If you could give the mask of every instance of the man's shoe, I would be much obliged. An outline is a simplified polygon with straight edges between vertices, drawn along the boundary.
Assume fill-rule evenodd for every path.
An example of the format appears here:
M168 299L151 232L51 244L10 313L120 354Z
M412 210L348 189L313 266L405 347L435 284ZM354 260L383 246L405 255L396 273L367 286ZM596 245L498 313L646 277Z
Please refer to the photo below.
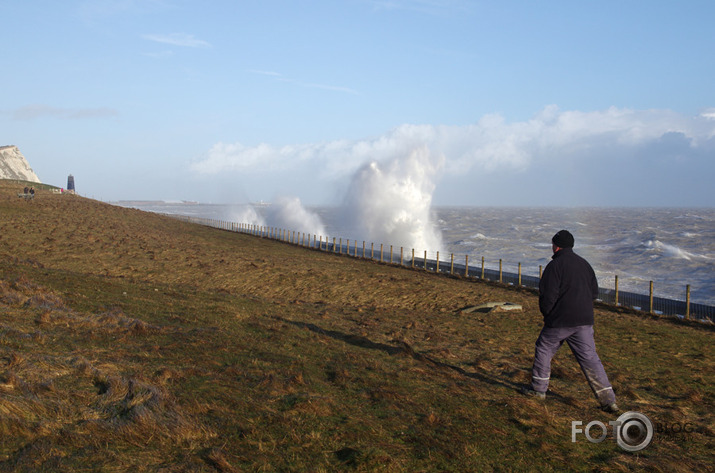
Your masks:
M536 391L527 386L523 386L521 389L521 393L525 395L536 397L536 398L541 400L545 400L546 396L546 393Z
M602 410L608 413L615 414L617 414L621 411L615 402L602 406L601 407Z

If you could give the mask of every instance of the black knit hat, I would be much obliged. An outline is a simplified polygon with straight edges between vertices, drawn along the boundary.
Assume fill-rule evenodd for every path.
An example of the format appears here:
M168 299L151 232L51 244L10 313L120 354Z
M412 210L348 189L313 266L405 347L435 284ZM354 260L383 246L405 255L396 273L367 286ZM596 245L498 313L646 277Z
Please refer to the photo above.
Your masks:
M552 239L552 243L557 246L561 248L573 248L574 244L574 237L569 231L565 230L561 230L555 234Z

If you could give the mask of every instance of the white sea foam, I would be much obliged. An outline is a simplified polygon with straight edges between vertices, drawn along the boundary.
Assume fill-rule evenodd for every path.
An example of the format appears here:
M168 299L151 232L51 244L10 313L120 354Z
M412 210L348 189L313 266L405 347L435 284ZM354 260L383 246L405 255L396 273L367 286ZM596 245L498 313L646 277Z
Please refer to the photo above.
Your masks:
M656 257L660 255L668 257L686 259L684 260L690 261L698 255L685 251L674 245L670 245L657 240L649 240L643 243L648 250L655 251L657 254L650 257Z

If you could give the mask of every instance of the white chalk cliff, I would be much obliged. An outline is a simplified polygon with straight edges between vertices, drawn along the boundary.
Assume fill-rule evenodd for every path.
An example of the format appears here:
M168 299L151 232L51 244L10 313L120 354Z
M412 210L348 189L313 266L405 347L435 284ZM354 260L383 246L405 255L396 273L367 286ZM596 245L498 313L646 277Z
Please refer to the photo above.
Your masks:
M0 146L0 179L15 179L40 183L41 181L32 169L24 156L15 145L8 146Z

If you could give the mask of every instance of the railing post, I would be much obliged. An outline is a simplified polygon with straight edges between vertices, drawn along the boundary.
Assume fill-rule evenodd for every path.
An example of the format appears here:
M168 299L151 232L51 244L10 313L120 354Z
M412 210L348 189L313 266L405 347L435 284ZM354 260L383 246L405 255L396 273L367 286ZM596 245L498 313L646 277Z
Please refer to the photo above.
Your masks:
M366 246L365 242L363 239L362 250L362 256L363 260L365 258Z
M691 294L690 285L686 285L686 308L685 319L688 320L690 319L690 296Z
M654 298L654 286L653 281L650 281L649 286L649 313L653 314Z
M340 237L339 242L339 253L342 254L342 237Z
M522 285L522 281L521 264L519 261L518 266L518 286L520 286Z
M346 247L347 255L350 256L350 241L348 238L346 241Z

